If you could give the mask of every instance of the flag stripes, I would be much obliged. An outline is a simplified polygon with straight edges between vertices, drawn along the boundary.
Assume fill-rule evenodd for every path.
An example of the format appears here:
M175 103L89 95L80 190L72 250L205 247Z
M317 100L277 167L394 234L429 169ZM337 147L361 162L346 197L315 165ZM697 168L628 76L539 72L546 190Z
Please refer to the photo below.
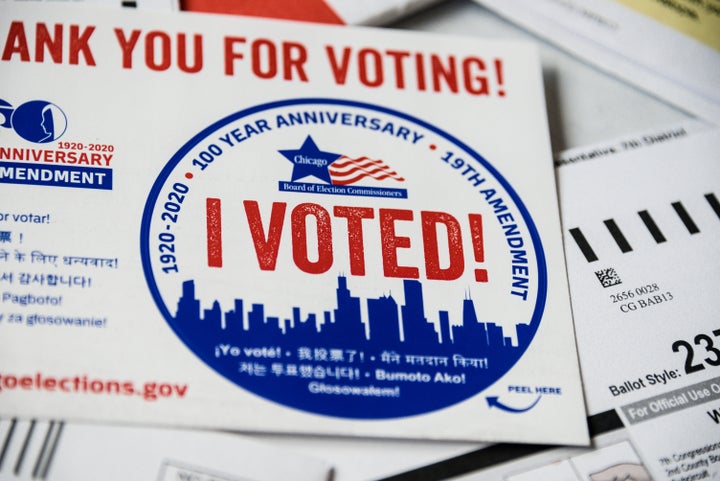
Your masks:
M369 177L378 180L393 179L401 182L406 180L381 160L369 158L365 156L354 158L342 156L331 164L328 168L333 185L347 185L352 184L364 178Z

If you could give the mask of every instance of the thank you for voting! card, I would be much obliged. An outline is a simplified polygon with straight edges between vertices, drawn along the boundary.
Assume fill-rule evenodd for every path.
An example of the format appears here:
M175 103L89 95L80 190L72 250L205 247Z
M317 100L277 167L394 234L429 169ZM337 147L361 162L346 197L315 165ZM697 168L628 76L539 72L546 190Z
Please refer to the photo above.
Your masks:
M0 413L287 432L467 440L501 440L582 444L588 440L573 336L539 66L534 50L525 44L474 41L396 32L190 14L148 14L56 6L3 4L0 19L0 181L2 185L0 211Z

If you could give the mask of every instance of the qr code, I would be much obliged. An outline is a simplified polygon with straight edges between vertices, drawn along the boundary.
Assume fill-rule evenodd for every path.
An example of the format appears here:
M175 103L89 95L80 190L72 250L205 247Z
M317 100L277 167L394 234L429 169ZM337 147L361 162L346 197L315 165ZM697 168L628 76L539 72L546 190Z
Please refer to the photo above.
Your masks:
M622 281L617 273L614 268L608 268L594 272L600 282L604 288L606 288L618 285L622 283Z

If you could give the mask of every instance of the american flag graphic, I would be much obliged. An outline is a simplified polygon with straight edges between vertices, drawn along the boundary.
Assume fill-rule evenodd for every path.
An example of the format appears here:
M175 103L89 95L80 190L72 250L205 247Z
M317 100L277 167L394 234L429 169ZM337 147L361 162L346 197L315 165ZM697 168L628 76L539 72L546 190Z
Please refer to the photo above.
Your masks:
M343 155L331 164L328 168L333 185L347 185L355 183L364 178L369 177L378 180L393 179L401 182L406 180L381 160L377 159L372 159L365 156L356 158L352 158Z

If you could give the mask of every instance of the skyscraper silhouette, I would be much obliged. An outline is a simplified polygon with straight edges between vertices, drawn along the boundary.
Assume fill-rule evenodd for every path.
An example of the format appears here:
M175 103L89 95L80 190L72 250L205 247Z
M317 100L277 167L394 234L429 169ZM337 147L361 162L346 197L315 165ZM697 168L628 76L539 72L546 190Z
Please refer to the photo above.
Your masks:
M388 346L400 344L401 340L400 321L398 314L398 305L392 296L388 295L375 299L367 299L368 315L370 322L370 328L371 336L374 341L378 341Z
M406 339L411 339L423 345L436 344L439 342L439 337L433 324L428 322L424 310L424 302L422 289L422 285L419 281L411 279L404 279L403 283L405 299L405 304L401 307L403 332L404 332Z

